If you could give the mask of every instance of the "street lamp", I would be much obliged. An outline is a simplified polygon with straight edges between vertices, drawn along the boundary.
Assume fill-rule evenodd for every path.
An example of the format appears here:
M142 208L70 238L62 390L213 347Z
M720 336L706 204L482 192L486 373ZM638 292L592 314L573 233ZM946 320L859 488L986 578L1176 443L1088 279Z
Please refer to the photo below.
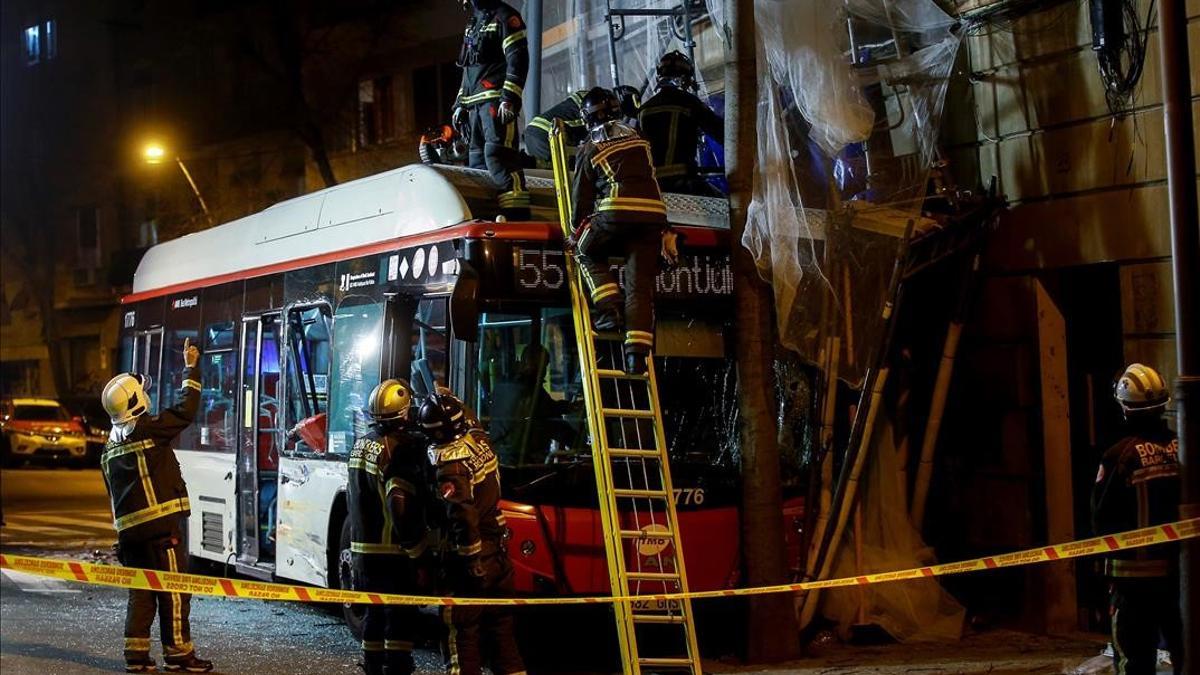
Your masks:
M210 226L213 225L213 220L210 212L196 184L180 156L176 155L174 158L195 196ZM153 165L161 164L165 161L168 155L166 148L162 144L155 142L150 142L143 147L143 158L146 163Z

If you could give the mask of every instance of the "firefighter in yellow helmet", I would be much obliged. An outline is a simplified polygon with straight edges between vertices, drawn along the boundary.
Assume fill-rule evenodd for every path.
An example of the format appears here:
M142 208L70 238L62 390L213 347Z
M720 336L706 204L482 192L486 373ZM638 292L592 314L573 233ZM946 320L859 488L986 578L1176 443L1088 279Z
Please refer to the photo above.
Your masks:
M417 591L417 565L426 547L425 505L430 499L425 478L425 439L410 422L413 393L407 381L389 378L376 386L369 396L366 413L370 420L370 431L355 442L349 458L347 500L352 530L351 548L353 589L381 593L412 593ZM415 606L366 605L362 643L365 669L368 675L409 675L415 671L411 653L418 614Z
M1153 368L1137 363L1129 365L1114 384L1114 397L1122 408L1129 434L1104 453L1091 496L1092 524L1097 536L1173 522L1178 519L1181 487L1177 436L1162 417L1170 397L1166 383ZM1176 673L1182 672L1184 658L1179 595L1178 548L1173 544L1113 553L1105 562L1105 573L1110 583L1110 615L1115 668L1118 675L1156 672L1157 650L1160 636L1166 640Z
M111 379L102 392L102 403L114 424L100 462L118 534L119 561L126 566L174 572L187 572L188 554L182 542L190 507L186 486L170 443L193 422L199 406L201 389L199 350L186 339L182 349L185 366L180 403L155 415L149 415L148 377L126 372ZM127 672L156 672L156 664L150 656L150 632L157 609L166 672L210 672L214 664L196 656L190 633L190 594L160 591L130 590L127 604L124 653Z

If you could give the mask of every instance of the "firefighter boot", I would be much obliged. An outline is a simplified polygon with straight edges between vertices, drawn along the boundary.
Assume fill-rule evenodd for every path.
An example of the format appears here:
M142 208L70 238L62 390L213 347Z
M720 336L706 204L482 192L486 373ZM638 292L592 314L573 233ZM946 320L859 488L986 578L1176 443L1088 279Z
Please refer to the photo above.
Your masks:
M126 667L125 669L127 673L153 673L158 672L156 662L148 656L133 658L126 658Z
M192 652L185 656L166 660L165 669L168 672L203 673L212 671L214 666L212 662L198 657Z
M630 351L625 354L625 372L630 375L645 375L648 369L647 364L647 354Z

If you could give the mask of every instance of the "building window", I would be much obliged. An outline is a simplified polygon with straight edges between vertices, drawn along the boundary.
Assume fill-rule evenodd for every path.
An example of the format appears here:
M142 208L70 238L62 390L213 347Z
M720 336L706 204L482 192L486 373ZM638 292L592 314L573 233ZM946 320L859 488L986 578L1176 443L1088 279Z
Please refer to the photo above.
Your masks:
M448 123L449 112L453 107L461 79L461 71L451 62L416 68L412 74L412 95L415 129L420 132Z
M36 65L41 59L41 50L40 29L40 25L28 26L24 31L24 48L25 60L27 65Z
M48 60L56 58L57 54L57 26L55 20L47 20L42 25L42 49L44 59Z
M358 97L359 107L359 144L364 147L378 144L395 138L395 122L392 77L388 75L360 81Z

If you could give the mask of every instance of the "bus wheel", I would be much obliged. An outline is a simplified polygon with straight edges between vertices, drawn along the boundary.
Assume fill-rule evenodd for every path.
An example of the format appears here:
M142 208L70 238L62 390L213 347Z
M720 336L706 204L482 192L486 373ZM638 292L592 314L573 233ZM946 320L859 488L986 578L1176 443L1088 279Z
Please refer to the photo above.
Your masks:
M352 558L350 550L350 546L352 535L350 518L346 517L343 521L340 534L337 555L337 573L336 582L339 589L348 590L354 588ZM365 605L342 604L342 614L345 622L352 632L356 639L361 639L365 612Z

